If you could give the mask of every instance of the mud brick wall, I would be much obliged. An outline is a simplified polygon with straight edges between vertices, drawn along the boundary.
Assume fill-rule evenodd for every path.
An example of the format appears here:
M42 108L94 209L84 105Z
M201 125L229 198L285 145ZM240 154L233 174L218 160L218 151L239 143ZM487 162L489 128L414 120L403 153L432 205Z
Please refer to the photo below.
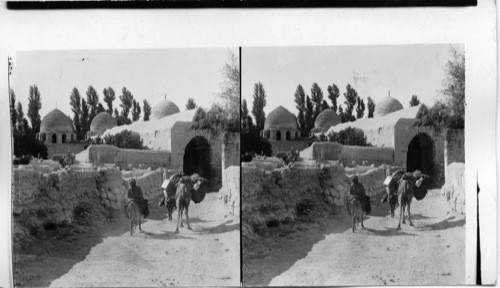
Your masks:
M160 168L154 171L150 171L140 176L136 177L126 177L125 179L127 183L127 187L129 187L128 181L132 178L136 178L136 184L140 187L143 192L144 198L149 199L147 200L152 200L162 195L161 185L165 179L166 175L170 177L165 169Z
M446 181L445 185L441 189L442 196L445 197L448 203L451 210L464 214L466 213L465 198L465 164L463 163L456 162L447 166L446 175Z
M68 170L62 169L58 171L49 173L42 173L35 170L30 170L29 166L22 169L14 169L14 180L12 192L14 241L21 239L26 240L39 233L43 232L45 225L59 225L65 223L72 223L78 215L78 211L86 211L94 215L104 215L106 208L117 208L121 207L127 187L120 170L116 169Z
M140 150L136 149L122 149L108 145L91 145L84 151L76 156L76 159L81 162L100 163L108 163L115 164L123 169L127 169L130 165L135 168L139 167L141 164L145 168L149 167L153 169L164 167L169 167L171 163L170 158L170 153L166 151Z
M301 151L300 156L305 159L337 160L349 163L353 161L360 163L363 161L367 161L371 164L379 165L384 164L392 164L394 161L394 149L391 148L375 147L346 146L335 142L315 142L307 149Z
M223 175L223 183L222 187L219 192L218 198L224 205L229 213L235 215L239 216L240 212L240 166L232 166L224 170Z

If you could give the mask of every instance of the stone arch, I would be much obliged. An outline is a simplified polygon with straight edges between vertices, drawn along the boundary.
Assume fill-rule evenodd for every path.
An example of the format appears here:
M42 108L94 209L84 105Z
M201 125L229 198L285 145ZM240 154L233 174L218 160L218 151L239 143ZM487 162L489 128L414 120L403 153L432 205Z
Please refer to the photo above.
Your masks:
M189 141L184 150L183 163L183 171L186 175L190 175L196 173L205 178L210 180L211 171L210 167L211 157L211 148L209 143L207 139L201 136L196 136Z
M435 167L434 166L434 161L435 147L434 142L430 136L426 133L419 133L411 139L408 145L406 164L406 168L408 172L412 172L416 170L419 170L428 175L432 177L434 174Z
M291 131L286 131L286 138L284 138L288 141L292 140L291 139Z
M61 138L62 142L62 143L66 143L67 142L67 138L66 134L63 133L62 136L62 140Z
M277 141L281 141L281 131L276 131L276 139Z
M57 134L53 133L51 137L51 143L57 143Z

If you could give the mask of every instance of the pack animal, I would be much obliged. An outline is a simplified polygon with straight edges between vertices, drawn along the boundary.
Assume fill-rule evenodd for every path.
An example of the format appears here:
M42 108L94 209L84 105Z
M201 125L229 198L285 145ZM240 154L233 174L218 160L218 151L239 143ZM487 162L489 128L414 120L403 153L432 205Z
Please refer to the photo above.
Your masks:
M132 236L135 228L138 226L140 231L142 232L141 223L142 216L143 216L140 211L139 207L134 201L130 201L127 205L127 209L126 210L129 217L131 221L130 231L130 235Z
M404 175L399 182L399 186L398 190L400 205L400 217L397 229L401 231L401 223L406 224L404 213L406 207L408 211L408 218L410 226L414 226L411 217L411 203L414 197L414 191L420 188L425 178L430 179L430 177L426 175L419 172L415 172L412 174L408 173Z
M186 223L189 230L193 230L192 229L189 223L189 206L191 199L191 189L195 189L195 190L199 189L200 185L201 185L201 181L197 181L193 186L190 180L186 181L181 181L177 185L176 195L175 193L176 204L178 208L178 218L177 225L175 233L179 233L179 226L183 228L182 217L183 211L185 211L186 217Z
M354 234L355 233L356 227L359 223L361 223L361 227L365 229L363 222L363 216L365 212L363 208L363 204L357 200L356 199L352 199L349 203L349 211L353 218L352 226L352 230Z

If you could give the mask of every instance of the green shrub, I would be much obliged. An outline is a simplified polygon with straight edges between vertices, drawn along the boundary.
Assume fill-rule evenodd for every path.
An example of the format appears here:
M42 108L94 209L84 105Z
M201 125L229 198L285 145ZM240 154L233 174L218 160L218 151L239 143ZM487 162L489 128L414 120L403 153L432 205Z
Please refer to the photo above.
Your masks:
M106 144L115 146L119 148L130 149L148 149L148 147L144 146L142 140L138 134L128 130L126 130L114 135L107 135L104 137L104 141Z
M348 127L341 131L328 134L328 140L334 142L344 145L357 146L372 146L367 141L367 139L362 130L353 128L352 127Z

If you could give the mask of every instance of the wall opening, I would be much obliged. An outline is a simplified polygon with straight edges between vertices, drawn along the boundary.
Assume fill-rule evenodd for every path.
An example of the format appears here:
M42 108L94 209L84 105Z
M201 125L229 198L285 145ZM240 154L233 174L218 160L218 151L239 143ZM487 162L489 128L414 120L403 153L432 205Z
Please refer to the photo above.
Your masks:
M40 141L45 142L46 140L46 134L45 133L41 133L40 137Z
M287 141L291 140L291 132L290 131L286 131L286 139Z
M270 139L270 132L271 131L267 130L265 131L264 132L264 138L266 139Z
M412 172L418 170L432 177L434 176L434 165L433 161L435 152L434 145L432 138L427 134L423 133L419 133L411 140L408 146L407 159L407 171Z
M186 175L190 175L196 173L205 178L210 180L210 175L211 173L210 168L211 150L210 146L206 138L200 136L196 136L188 143L185 149L183 159L183 171Z
M62 143L66 143L67 142L66 139L66 134L62 134Z
M279 141L281 140L281 132L280 131L276 131L276 140Z
M52 142L52 143L56 143L57 141L57 135L56 134L52 134L52 140L51 138Z

